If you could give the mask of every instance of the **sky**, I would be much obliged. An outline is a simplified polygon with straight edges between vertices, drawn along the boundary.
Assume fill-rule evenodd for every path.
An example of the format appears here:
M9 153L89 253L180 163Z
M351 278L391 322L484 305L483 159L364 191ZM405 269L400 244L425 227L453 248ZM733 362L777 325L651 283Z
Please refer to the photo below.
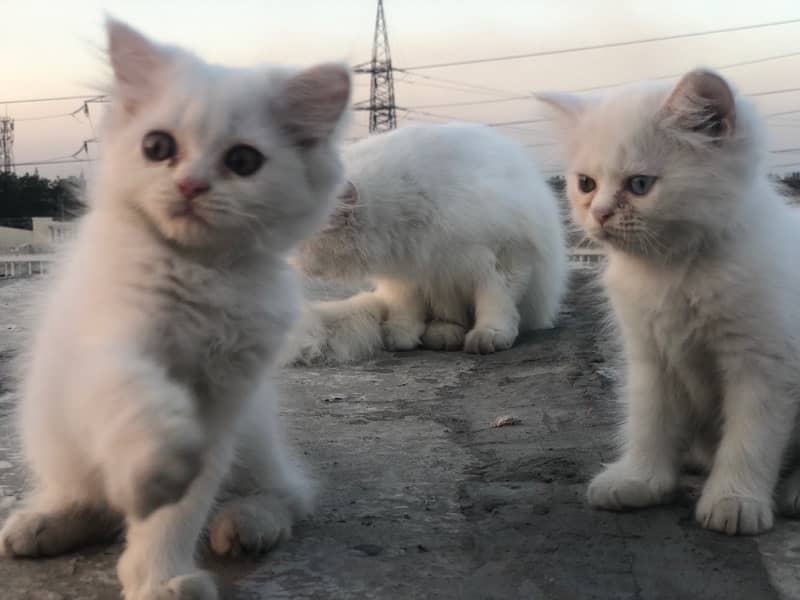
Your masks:
M721 70L743 94L764 94L752 98L764 116L797 109L795 114L767 117L771 153L769 163L777 173L800 169L800 139L800 91L772 92L800 87L800 3L795 0L661 0L384 0L393 65L411 71L394 75L399 124L459 120L501 123L539 119L544 109L527 96L536 91L581 89L642 79L674 76L697 66L716 67L792 54L796 55ZM4 23L0 46L4 58L0 76L0 114L15 118L15 162L22 163L69 157L93 137L104 106L90 103L89 114L68 115L83 105L81 100L11 103L18 100L91 94L109 75L103 52L105 41L103 25L106 13L125 21L156 40L185 46L212 62L236 65L267 63L307 64L336 59L356 64L370 60L377 0L105 0L73 0L69 2L0 0ZM791 20L799 22L741 31L610 48L441 68L413 69L423 65L531 53ZM555 172L560 164L547 121L496 126L525 145L547 172ZM91 173L92 163L38 165L39 173L49 177ZM349 139L367 135L367 112L356 112ZM369 76L355 75L354 100L368 100ZM91 141L87 146L90 158L97 155L97 145ZM480 105L436 106L479 101ZM18 166L17 173L33 170L34 166Z

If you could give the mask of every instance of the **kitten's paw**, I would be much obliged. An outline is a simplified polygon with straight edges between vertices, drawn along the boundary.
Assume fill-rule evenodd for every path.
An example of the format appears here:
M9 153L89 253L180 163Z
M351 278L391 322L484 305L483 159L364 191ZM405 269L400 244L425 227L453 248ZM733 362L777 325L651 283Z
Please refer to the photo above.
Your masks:
M185 439L180 443L173 443L162 449L145 468L138 479L138 490L135 501L135 509L138 516L143 518L162 506L179 501L200 471L202 467L202 446L194 440Z
M258 495L234 499L224 504L213 517L208 528L210 546L216 555L236 557L242 554L257 555L265 553L281 541L290 537L292 521L289 509L285 502L278 498L267 495Z
M466 332L464 327L455 323L443 321L432 321L427 326L427 328L422 338L422 345L428 349L437 350L445 350L449 351L456 350L463 348Z
M406 351L415 349L420 343L420 339L421 327L412 323L393 321L386 321L381 324L383 347L389 351Z
M160 507L179 501L201 470L203 465L204 438L200 426L193 421L187 420L182 426L159 432L151 439L143 441L123 468L109 474L110 496L119 507L126 513L142 519Z
M793 472L783 483L779 488L778 497L778 508L781 514L790 517L796 517L800 516L800 469Z
M466 336L464 346L464 351L470 353L488 354L504 350L511 348L517 336L517 332L512 331L481 327L474 327Z
M755 535L770 530L773 526L774 518L772 504L768 498L746 498L729 495L725 496L718 496L704 491L696 508L696 520L705 528L733 535Z
M653 475L643 477L641 473L620 463L616 463L609 466L592 480L587 491L587 499L590 505L596 508L618 511L628 509L641 508L665 503L669 501L676 485L676 478L672 476L657 477Z
M686 472L700 474L707 474L712 470L715 448L711 445L695 441L683 457L683 468Z
M0 532L0 555L11 557L31 557L50 556L61 553L64 549L62 530L64 523L45 513L21 510L12 514L8 519Z
M219 594L218 589L213 577L206 571L198 571L190 574L178 576L149 589L131 590L123 587L123 594L124 600L219 600Z
M71 506L61 510L50 512L41 512L33 510L20 510L11 515L0 532L0 554L12 557L28 557L51 556L63 553L77 546L114 537L118 533L121 522L119 516L108 511L95 508L79 506Z

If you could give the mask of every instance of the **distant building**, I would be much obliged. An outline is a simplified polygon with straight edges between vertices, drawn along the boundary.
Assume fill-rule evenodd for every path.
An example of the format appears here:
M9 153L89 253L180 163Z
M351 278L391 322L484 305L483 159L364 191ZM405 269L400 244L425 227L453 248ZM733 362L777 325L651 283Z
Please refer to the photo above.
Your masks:
M74 234L76 226L74 222L57 221L50 217L32 217L30 221L31 228L0 226L0 252L17 252L34 253L51 252L60 244L72 238Z

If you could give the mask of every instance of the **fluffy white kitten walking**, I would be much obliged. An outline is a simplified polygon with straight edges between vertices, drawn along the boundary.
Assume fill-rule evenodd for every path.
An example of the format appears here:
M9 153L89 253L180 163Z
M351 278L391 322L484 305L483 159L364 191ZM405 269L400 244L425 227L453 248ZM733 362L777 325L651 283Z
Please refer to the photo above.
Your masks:
M108 23L109 52L115 80L98 179L75 247L57 282L36 339L20 405L22 439L37 484L23 508L11 515L0 533L0 552L10 556L48 556L112 534L124 516L128 542L117 569L126 600L218 597L212 577L195 567L194 554L200 532L207 526L211 547L217 554L264 551L289 534L293 520L310 509L311 488L285 448L266 365L273 361L299 302L295 279L284 258L293 244L319 227L329 212L342 174L333 136L349 102L349 71L340 65L321 65L301 72L278 68L236 69L213 66L180 49L154 44L120 22Z
M726 81L710 71L698 70L689 73L673 88L649 84L632 87L598 102L554 94L542 98L558 108L565 126L569 164L568 189L575 221L607 249L606 287L623 336L628 371L625 397L627 412L622 456L593 480L588 490L588 501L596 507L616 510L667 502L677 486L682 459L706 465L710 471L695 512L701 526L731 534L757 534L773 527L773 494L797 415L800 374L800 272L796 267L800 248L800 227L794 209L788 208L762 173L763 127L750 103L733 92ZM782 493L782 504L790 513L799 511L800 486L795 475Z
M302 245L296 260L300 268L308 275L353 280L372 279L376 289L341 302L316 304L309 312L310 325L295 334L301 359L354 360L378 348L381 340L388 350L408 350L417 347L487 353L510 348L520 331L553 326L566 285L567 263L563 227L556 198L522 147L491 129L481 125L449 124L408 127L366 139L344 149L348 182L338 208L327 227Z

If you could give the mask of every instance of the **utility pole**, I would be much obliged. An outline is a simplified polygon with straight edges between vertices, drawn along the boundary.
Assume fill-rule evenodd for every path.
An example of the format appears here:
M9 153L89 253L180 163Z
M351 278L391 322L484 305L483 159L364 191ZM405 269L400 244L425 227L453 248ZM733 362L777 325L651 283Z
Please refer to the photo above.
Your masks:
M7 116L5 117L0 117L0 170L5 173L12 172L14 161L13 151L14 135L14 120Z
M354 105L354 110L368 110L370 114L369 125L369 133L380 133L396 128L396 109L394 89L393 74L388 36L383 6L383 0L378 0L373 43L372 58L370 62L358 65L353 68L355 73L367 73L371 75L370 98L368 103L361 102Z

